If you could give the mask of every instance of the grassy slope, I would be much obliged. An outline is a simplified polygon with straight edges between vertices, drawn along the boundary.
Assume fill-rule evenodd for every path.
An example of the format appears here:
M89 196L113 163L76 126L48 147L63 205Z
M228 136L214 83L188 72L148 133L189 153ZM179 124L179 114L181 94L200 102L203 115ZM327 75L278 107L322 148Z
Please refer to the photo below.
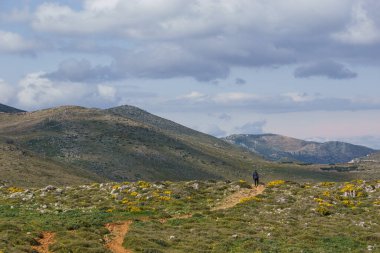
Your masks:
M0 184L32 186L41 186L49 184L65 185L72 184L72 185L97 181L102 180L97 176L81 169L70 167L49 159L44 159L28 151L22 150L11 144L9 144L0 139Z
M374 252L379 252L380 222L378 214L380 206L380 181L341 183L329 183L301 184L289 182L274 184L266 189L263 194L251 199L247 199L231 209L211 211L223 198L239 190L240 187L249 187L245 182L193 181L191 182L158 182L154 184L145 182L96 184L62 188L59 192L55 190L29 189L0 188L0 251L9 252L27 252L36 243L35 238L43 231L51 231L56 233L56 241L50 248L52 252L108 252L104 247L104 239L107 233L104 225L109 222L128 220L134 221L125 239L124 245L136 252L288 252L364 252L371 246ZM192 218L178 219L169 217L191 213ZM349 197L344 194L354 188L357 195ZM164 224L159 221L163 218L169 218ZM138 217L145 217L144 221L139 221Z
M63 163L84 168L104 178L109 178L115 180L134 180L139 179L158 180L162 179L177 180L219 178L235 178L244 176L247 172L246 168L255 162L266 164L262 160L216 138L202 134L194 135L183 135L163 130L123 116L114 115L106 111L76 107L63 107L18 115L12 115L8 114L0 115L0 134L13 140L18 146Z

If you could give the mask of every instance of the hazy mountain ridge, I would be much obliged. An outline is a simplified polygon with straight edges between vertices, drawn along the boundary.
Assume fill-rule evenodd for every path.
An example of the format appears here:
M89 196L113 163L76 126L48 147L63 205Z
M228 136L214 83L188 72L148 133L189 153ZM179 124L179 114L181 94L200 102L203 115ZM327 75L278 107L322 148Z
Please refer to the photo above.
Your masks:
M325 164L334 163L341 163L348 162L355 158L362 157L375 152L375 150L362 146L336 141L321 143L310 141L306 141L284 136L272 134L251 135L242 134L240 135L232 135L224 138L227 142L244 147L260 155L269 160L276 161L299 161L307 163L321 163Z
M2 104L0 104L0 113L16 113L25 112L25 111L9 106Z

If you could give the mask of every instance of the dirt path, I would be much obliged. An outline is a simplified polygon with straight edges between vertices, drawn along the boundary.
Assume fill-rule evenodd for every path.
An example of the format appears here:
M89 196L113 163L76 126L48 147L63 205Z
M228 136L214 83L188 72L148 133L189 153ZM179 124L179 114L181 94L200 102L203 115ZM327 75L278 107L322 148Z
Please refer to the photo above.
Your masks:
M129 250L124 248L123 245L124 239L127 233L128 233L129 227L131 225L132 221L129 221L131 220L119 223L112 223L106 224L106 228L111 232L111 238L108 238L108 242L106 244L106 248L115 253L129 253L133 252Z
M111 238L108 238L106 245L106 247L114 253L132 253L132 251L124 248L122 244L132 222L131 220L119 223L114 223L106 224L106 228L111 232ZM249 189L243 189L229 196L216 206L212 211L231 208L239 203L241 199L248 197L252 197L261 194L266 188L262 185ZM172 217L171 219L185 219L193 217L191 214L186 214L184 215L180 215ZM166 223L168 219L160 219L159 221L162 223ZM149 221L150 219L146 217L145 221Z
M257 186L259 187L254 187L251 189L242 189L237 192L234 193L226 198L215 207L211 210L213 211L217 211L218 210L231 208L238 204L238 202L239 204L241 199L255 196L261 194L265 189L266 188L262 185Z
M51 232L42 232L42 238L37 240L38 241L40 245L38 246L34 246L31 248L41 253L50 253L49 248L50 245L54 243L55 233Z

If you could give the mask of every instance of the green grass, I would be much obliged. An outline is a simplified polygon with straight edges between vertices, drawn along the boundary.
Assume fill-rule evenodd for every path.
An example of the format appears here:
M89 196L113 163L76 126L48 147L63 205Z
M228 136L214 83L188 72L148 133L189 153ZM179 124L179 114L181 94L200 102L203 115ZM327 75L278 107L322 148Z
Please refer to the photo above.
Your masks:
M37 244L37 239L43 231L51 231L56 233L56 242L49 248L54 252L107 252L104 239L108 232L104 225L110 222L134 220L123 244L136 252L300 252L366 252L368 247L373 248L373 252L379 252L380 226L380 181L354 181L350 183L296 183L288 182L270 187L255 199L246 201L226 210L210 211L225 197L248 185L243 182L205 181L173 182L160 182L152 183L142 182L111 183L64 187L58 190L45 191L37 188L27 189L0 187L0 252L31 252L31 247ZM189 218L175 218L188 213L194 214ZM355 196L344 196L350 190L355 190ZM25 198L29 194L33 194L32 199ZM163 218L168 220L163 223L159 220ZM140 218L148 216L149 220Z

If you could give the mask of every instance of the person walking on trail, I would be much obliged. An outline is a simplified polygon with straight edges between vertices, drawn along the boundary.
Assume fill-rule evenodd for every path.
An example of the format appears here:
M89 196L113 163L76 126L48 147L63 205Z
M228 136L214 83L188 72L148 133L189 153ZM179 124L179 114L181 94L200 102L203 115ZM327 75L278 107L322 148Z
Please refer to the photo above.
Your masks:
M254 171L252 176L253 176L254 185L257 187L259 184L259 175L257 171L256 170Z

